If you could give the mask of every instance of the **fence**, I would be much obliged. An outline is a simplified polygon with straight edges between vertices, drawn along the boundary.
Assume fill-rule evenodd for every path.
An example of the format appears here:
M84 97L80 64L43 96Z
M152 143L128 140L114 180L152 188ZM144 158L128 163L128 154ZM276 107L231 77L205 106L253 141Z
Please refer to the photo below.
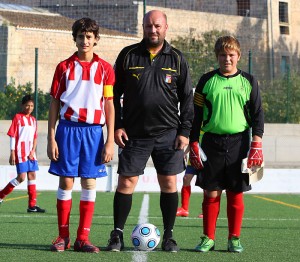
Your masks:
M24 85L29 82L35 87L47 93L50 87L54 70L57 63L71 55L76 49L72 38L70 29L75 19L88 16L98 21L101 27L101 38L99 44L95 50L101 57L113 64L119 52L123 47L140 41L142 37L142 21L144 13L152 9L160 9L167 14L169 27L167 34L167 40L180 48L187 58L189 62L194 85L203 73L217 66L212 49L216 38L222 34L232 34L239 39L242 49L242 57L239 64L240 68L253 74L259 81L262 92L267 123L296 123L300 121L298 103L300 96L299 80L300 63L298 45L300 41L299 29L300 21L300 4L298 0L275 1L271 0L230 0L226 1L220 0L213 1L205 0L146 0L142 1L120 0L57 0L53 1L45 0L18 0L0 1L0 90L5 91L5 86L14 78L16 85ZM38 60L36 54L38 48Z

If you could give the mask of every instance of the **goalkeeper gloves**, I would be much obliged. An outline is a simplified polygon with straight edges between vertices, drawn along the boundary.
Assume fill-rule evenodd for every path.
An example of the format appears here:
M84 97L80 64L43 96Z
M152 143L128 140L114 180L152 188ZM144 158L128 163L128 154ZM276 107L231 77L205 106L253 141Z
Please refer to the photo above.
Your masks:
M206 156L203 151L199 145L200 144L196 141L190 143L190 152L189 156L190 162L192 166L193 167L197 170L203 169L204 166L202 161L206 161Z
M250 147L250 151L249 149L248 156L247 167L250 168L253 166L261 166L263 162L262 144L262 142L252 141Z

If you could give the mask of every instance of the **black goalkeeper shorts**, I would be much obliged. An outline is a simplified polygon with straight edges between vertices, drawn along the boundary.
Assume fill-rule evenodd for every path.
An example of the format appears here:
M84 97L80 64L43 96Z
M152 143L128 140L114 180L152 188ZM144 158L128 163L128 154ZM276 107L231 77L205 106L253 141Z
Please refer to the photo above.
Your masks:
M249 130L244 131L244 132L231 135L220 135L209 133L205 133L202 140L201 146L207 157L207 161L204 162L204 169L199 172L197 176L196 185L201 187L202 189L210 191L221 190L228 190L234 192L243 192L251 190L251 185L249 185L249 180L248 175L241 172L241 168L242 160L247 157L250 141L249 134Z

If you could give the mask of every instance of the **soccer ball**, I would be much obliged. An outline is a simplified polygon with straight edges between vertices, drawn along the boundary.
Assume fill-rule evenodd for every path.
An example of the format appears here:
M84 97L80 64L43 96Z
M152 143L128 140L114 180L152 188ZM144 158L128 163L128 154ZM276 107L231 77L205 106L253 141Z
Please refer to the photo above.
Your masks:
M160 232L158 228L154 225L149 223L144 223L137 225L133 230L131 237L132 243L136 250L145 251L150 251L152 250L159 244L160 240Z

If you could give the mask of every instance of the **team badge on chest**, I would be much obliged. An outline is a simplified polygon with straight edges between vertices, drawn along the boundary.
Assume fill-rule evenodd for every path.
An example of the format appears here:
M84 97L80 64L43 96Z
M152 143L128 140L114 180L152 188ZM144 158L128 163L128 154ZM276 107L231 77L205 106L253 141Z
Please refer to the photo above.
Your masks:
M172 81L172 76L168 74L167 73L165 80L166 83L170 84Z

